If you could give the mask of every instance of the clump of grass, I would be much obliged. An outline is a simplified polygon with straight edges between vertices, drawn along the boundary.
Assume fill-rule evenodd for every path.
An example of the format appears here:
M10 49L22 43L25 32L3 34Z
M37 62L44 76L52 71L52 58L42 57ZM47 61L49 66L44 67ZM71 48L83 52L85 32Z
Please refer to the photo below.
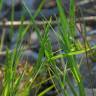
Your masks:
M73 52L75 53L74 46L75 45L74 41L75 41L74 37L76 36L75 21L75 9L74 4L75 6L75 2L74 0L70 0L70 5L69 16L69 20L67 19L62 7L61 0L58 1L58 0L57 1L57 4L60 15L60 30L58 30L58 34L59 32L58 36L57 34L59 41L62 51L63 50L66 56L66 54L70 54ZM65 66L66 66L70 69L70 73L71 72L73 76L76 81L75 83L77 83L79 90L79 95L81 96L85 96L84 86L83 85L81 76L78 68L76 57L75 55L71 55L69 56L67 55L65 58L67 59L63 62L65 62ZM62 91L61 92L64 96L68 96L68 93L65 87L66 85L66 81L68 84L68 85L72 92L74 96L78 96L78 93L74 90L74 86L73 88L72 85L70 87L71 82L72 81L68 80L67 73L69 73L65 71L67 71L65 67L62 72L61 70L55 65L57 64L53 64L52 67L52 68L55 72L52 73L57 76L54 77L56 77L60 87ZM61 76L58 75L61 73L62 73L62 77L64 79L61 79ZM55 57L53 56L54 57L49 57L51 58ZM53 59L51 62L54 61ZM58 71L57 71L57 67L58 69ZM57 72L59 71L61 72ZM58 55L57 56L58 58Z
M25 28L23 25L24 17L21 18L21 24L19 28L17 40L15 46L15 47L11 53L9 48L8 50L7 48L6 53L6 61L4 67L5 71L4 69L4 79L2 85L1 96L18 96L22 94L22 96L29 96L31 87L32 87L32 85L40 72L41 74L45 63L45 60L42 60L42 59L44 56L46 40L48 37L49 27L48 25L45 29L45 34L43 38L44 39L40 39L42 38L40 35L40 30L34 22L35 18L38 14L43 4L42 2L40 6L33 17L32 15L31 18L31 20L29 25ZM37 63L33 66L33 70L30 72L29 79L27 82L26 80L22 91L20 88L19 88L22 83L22 81L23 81L26 68L27 63L26 65L25 63L25 70L22 72L23 73L18 75L18 71L17 68L20 61L21 56L23 51L22 47L22 43L25 36L29 28L34 27L33 25L36 25L34 29L37 31L38 37L40 41L41 46L38 57ZM12 21L11 30L12 28L11 33L11 37L13 36L12 34L14 34L14 28L13 24L14 18L14 9L12 6L12 14L11 19ZM41 93L43 94L47 92L48 91ZM47 89L48 90L51 88ZM21 90L21 92L19 91Z
M76 50L75 45L76 45L74 37L76 36L76 32L75 17L75 0L70 0L69 20L68 18L67 18L61 5L61 0L56 0L58 8L60 21L60 24L58 24L58 33L56 34L60 47L60 54L56 54L58 55L54 56L54 51L53 53L51 41L49 35L49 31L50 29L54 30L51 25L52 19L50 18L48 23L45 25L43 25L44 30L43 28L44 33L43 36L40 34L40 30L41 31L35 23L35 19L38 14L40 11L45 1L46 0L43 0L43 1L38 8L34 16L33 17L29 9L27 8L25 3L23 3L24 5L24 10L26 10L30 16L30 24L25 28L23 25L24 17L21 18L21 25L19 29L17 41L14 49L11 54L8 48L6 51L6 62L4 66L5 69L4 74L4 79L2 85L3 85L2 90L0 95L3 96L29 96L30 94L30 90L34 90L35 87L36 89L34 93L37 96L44 96L46 93L54 88L55 88L57 94L61 94L64 96L70 96L69 89L73 95L74 96L85 96L84 86L83 85L81 76L78 68L76 55L83 53L86 51L90 50L91 49L81 50ZM32 67L32 69L28 77L28 80L25 80L25 82L22 90L19 88L22 83L23 79L24 81L24 76L27 64L27 61L24 67L25 70L22 73L18 75L17 73L17 69L23 50L21 46L22 46L22 42L29 28L33 28L36 32L38 36L39 44L40 42L40 47L38 55L38 58L36 62ZM42 84L48 82L50 79L52 84L52 85L45 89L41 92L39 92L39 88L40 89ZM77 85L79 92L77 92L77 91L73 85L71 80L69 76L69 72L70 72L75 81L76 85ZM14 9L12 9L12 14L11 19L13 23L14 17ZM40 79L43 75L45 72L48 76L48 78L46 75L44 79ZM11 33L14 34L14 28L12 24L11 29ZM58 57L61 61L59 66L57 62L55 61L58 60ZM39 82L40 83L36 84L39 78ZM94 46L93 50L95 48Z

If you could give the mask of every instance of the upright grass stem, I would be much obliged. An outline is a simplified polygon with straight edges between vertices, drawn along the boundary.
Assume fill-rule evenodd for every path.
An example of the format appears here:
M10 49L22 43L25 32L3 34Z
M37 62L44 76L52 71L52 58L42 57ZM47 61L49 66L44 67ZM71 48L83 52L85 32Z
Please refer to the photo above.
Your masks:
M71 52L72 46L71 47L72 43L70 42L72 42L70 38L74 38L75 27L74 18L75 14L74 13L74 6L73 8L74 4L74 0L70 0L71 5L70 3L70 5L72 9L70 9L70 16L71 14L70 18L71 16L70 23L69 25L65 14L64 13L64 12L61 6L61 0L55 0L57 1L58 11L59 9L61 23L62 29L62 33L63 35L61 37L63 41L62 40L62 44L64 44L63 49L65 53ZM78 70L76 63L77 65L76 58L73 54L73 56L69 56L65 57L67 58L68 65L70 68L74 77L74 80L75 78L79 88L79 95L81 96L85 96L84 88L81 78L79 71L79 68Z

